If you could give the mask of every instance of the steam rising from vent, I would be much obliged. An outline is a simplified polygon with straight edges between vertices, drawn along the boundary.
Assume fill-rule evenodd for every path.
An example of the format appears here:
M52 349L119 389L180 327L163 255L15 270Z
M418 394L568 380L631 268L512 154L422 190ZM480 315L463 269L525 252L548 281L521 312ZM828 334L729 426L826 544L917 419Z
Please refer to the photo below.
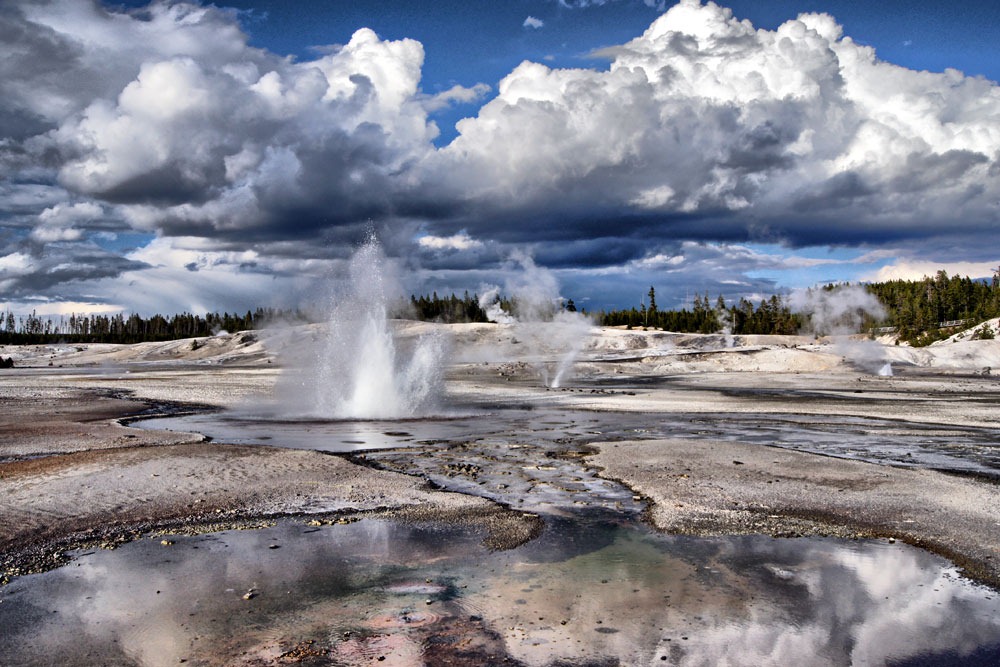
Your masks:
M509 312L502 307L500 300L501 289L497 286L485 286L479 303L491 321L512 327L517 340L526 346L544 385L551 388L560 388L570 376L593 325L589 318L577 312L562 309L557 278L549 271L537 265L530 256L522 252L516 252L510 261L517 270L506 284L506 292L513 296L513 312ZM554 355L557 360L553 363L547 360Z
M479 305L484 311L488 319L493 322L500 324L513 324L517 322L517 319L505 311L500 303L500 287L493 286L486 289L479 299Z
M338 285L332 296L329 319L317 350L317 358L304 362L308 365L302 371L303 404L308 407L308 416L339 419L398 419L429 415L436 409L441 385L443 342L439 336L424 336L411 341L399 341L393 335L387 315L390 302L398 290L393 289L388 262L376 237L372 233L351 258L347 280Z
M893 376L892 367L886 356L884 347L875 341L863 340L851 340L848 336L859 333L866 316L876 320L884 318L887 312L877 298L860 285L844 285L829 289L797 290L790 295L789 303L792 309L809 316L812 331L818 335L840 336L835 345L838 352L846 358L868 372L882 376Z
M789 299L791 309L809 316L813 332L819 335L844 335L858 333L866 315L876 319L883 319L886 314L884 308L877 298L863 287L855 285L845 285L827 289L810 289L793 291Z

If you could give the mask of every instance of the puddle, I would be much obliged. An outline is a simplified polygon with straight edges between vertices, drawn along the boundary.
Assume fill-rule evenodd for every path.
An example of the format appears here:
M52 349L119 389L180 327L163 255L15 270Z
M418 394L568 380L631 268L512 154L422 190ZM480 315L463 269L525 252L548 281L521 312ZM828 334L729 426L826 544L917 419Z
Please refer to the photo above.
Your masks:
M697 538L658 535L604 516L550 519L540 538L512 551L490 552L481 545L482 533L452 526L399 524L377 520L314 528L290 520L259 531L236 531L193 537L147 538L112 550L82 554L62 569L18 579L0 591L0 653L8 665L263 665L295 663L347 665L544 665L991 664L1000 662L1000 597L963 579L943 559L911 547L881 541L781 540L759 537Z

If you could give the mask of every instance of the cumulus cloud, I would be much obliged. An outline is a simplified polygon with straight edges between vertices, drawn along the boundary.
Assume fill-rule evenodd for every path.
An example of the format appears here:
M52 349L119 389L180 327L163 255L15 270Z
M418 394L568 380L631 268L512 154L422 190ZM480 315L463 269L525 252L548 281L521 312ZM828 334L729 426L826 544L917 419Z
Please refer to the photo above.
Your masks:
M18 48L3 74L5 101L0 104L0 118L25 130L6 145L10 165L15 155L35 155L35 164L46 163L64 187L76 193L123 206L135 226L176 234L200 229L205 236L279 228L288 235L290 218L301 215L303 226L315 225L322 214L328 225L386 213L394 192L406 185L404 174L429 150L436 131L418 89L424 49L414 40L385 41L363 27L346 44L311 61L297 62L249 47L233 12L183 3L157 4L130 14L111 12L95 4L58 0L50 4L21 3L5 14L5 31L15 36ZM458 86L429 100L427 107L479 98L484 88Z
M530 16L526 17L523 23L523 27L527 28L538 29L542 28L544 25L544 21L535 17L528 15Z
M623 233L655 238L750 239L782 241L792 244L883 242L884 238L922 238L942 233L974 235L997 225L1000 196L1000 89L992 82L950 71L939 74L912 71L878 60L873 50L843 36L840 26L827 14L805 14L773 30L759 30L713 3L683 0L657 19L642 36L601 54L610 59L609 70L555 69L525 61L499 83L498 94L476 116L459 122L460 137L427 160L446 191L488 213L516 227L518 235L549 240L567 231L585 235L616 220Z
M135 265L119 277L88 281L85 285L69 285L80 291L68 293L100 293L108 301L132 312L150 312L154 309L164 313L187 312L199 313L217 310L244 311L262 305L289 307L315 307L322 295L317 292L317 277L327 275L339 265L338 260L318 259L306 261L290 258L273 257L279 252L274 248L268 258L251 249L216 250L213 245L197 237L159 238L125 255Z
M846 260L830 258L814 258L785 253L765 252L760 249L738 244L708 244L688 241L682 243L671 253L656 253L631 262L632 265L649 269L672 271L688 270L694 265L700 264L744 272L769 269L797 269L846 263Z
M136 229L161 238L200 239L206 252L238 252L253 243L258 271L344 255L372 219L390 231L389 250L417 252L426 270L468 271L472 256L498 267L512 246L530 247L538 264L589 276L601 269L623 278L652 269L633 263L677 255L683 242L730 249L748 241L804 246L856 245L876 249L887 244L921 261L940 239L967 262L996 261L982 238L1000 228L1000 85L955 71L916 72L879 60L873 48L853 42L830 15L806 13L772 30L759 29L712 2L680 0L631 41L599 52L607 69L557 69L525 60L498 83L495 96L457 125L458 137L437 149L438 128L429 115L450 105L481 103L493 89L484 84L457 85L433 95L420 88L425 48L413 39L390 40L360 26L346 44L326 48L314 59L296 60L250 46L235 11L176 1L126 11L95 2L14 0L0 16L6 55L0 62L0 257L30 256L30 268L0 278L20 294L81 280L110 280L149 262L103 250L95 235ZM744 256L741 266L766 265L769 258ZM741 279L730 267L714 284ZM564 1L580 8L602 0ZM183 266L209 270L193 259Z

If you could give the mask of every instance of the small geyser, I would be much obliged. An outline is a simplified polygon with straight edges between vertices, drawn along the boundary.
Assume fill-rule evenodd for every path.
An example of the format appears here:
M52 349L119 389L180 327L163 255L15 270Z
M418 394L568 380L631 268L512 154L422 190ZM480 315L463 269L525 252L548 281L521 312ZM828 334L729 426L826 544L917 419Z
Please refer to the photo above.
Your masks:
M306 378L304 403L311 404L310 416L337 419L399 419L431 415L437 407L442 371L443 341L439 336L421 336L403 343L394 336L388 316L391 294L387 269L387 260L375 235L371 233L351 258L347 280L333 293L328 323L313 367L303 371Z
M530 256L524 253L516 253L511 257L510 268L513 272L507 282L507 289L516 301L516 313L508 313L500 304L500 287L486 285L479 304L492 322L512 327L534 361L534 365L543 384L550 388L560 388L571 377L574 366L593 328L593 322L581 313L561 309L558 281L552 272L536 264ZM545 362L544 357L555 356L555 362Z
M818 335L833 336L834 347L845 359L869 373L885 376L893 376L891 363L887 358L885 346L874 340L859 340L856 336L866 315L878 321L886 316L885 310L878 298L862 286L842 285L832 289L800 290L793 292L790 297L790 304L795 311L809 316L811 329Z

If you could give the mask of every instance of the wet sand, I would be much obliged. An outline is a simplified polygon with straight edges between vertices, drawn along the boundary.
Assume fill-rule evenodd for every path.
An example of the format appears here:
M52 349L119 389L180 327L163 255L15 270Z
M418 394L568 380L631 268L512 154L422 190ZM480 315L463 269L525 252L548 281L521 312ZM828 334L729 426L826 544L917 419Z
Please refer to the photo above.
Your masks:
M375 511L415 520L479 522L490 527L492 547L519 545L538 531L538 519L474 496L436 490L419 477L366 467L343 457L309 451L209 442L197 434L134 429L115 423L169 401L228 407L268 395L279 366L262 341L235 337L217 344L217 356L188 360L184 344L162 350L144 345L138 362L123 348L18 351L18 368L0 374L0 487L5 509L0 519L0 552L6 577L63 563L65 549L85 543L109 546L153 529L210 529L254 524L277 516L310 514L320 521ZM752 341L739 350L713 350L714 340L612 330L604 332L580 361L575 380L560 391L547 391L538 384L538 357L511 363L499 327L470 327L452 332L465 359L450 369L447 389L451 400L636 412L657 416L706 412L864 415L921 423L998 427L998 379L978 371L997 352L994 345L962 365L905 366L897 377L877 377L808 340ZM929 471L892 468L743 443L664 439L601 444L590 462L652 502L648 519L660 529L678 533L869 536L894 537L948 556L976 580L1000 587L1000 523L994 514L1000 498L995 482ZM94 367L96 354L111 356L114 366Z

